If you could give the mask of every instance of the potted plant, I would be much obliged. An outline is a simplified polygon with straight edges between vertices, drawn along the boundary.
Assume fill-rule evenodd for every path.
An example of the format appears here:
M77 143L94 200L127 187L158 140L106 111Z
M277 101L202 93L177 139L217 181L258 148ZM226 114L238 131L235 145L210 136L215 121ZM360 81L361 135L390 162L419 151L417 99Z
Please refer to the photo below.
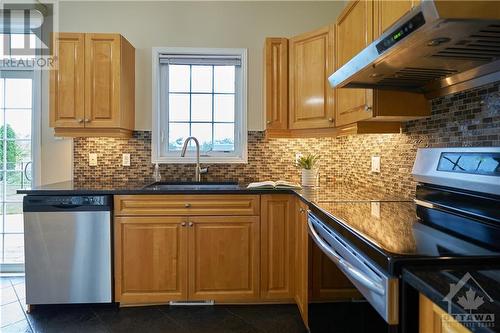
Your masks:
M302 169L302 186L306 187L315 186L317 179L317 171L315 167L319 159L319 155L313 154L309 154L301 156L297 160L297 166Z

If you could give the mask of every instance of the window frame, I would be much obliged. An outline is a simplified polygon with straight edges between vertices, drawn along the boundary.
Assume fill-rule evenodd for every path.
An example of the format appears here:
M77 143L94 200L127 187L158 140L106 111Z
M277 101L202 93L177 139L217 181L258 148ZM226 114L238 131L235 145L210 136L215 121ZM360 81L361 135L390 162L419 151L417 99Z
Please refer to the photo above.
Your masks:
M162 105L168 101L168 93L164 88L162 91L162 80L168 83L168 71L161 69L166 65L160 65L160 59L161 55L176 55L197 56L201 55L214 56L237 56L241 58L241 67L235 71L235 79L239 84L236 85L235 96L235 151L231 153L216 152L212 152L208 155L201 154L200 159L201 163L248 163L247 138L248 138L247 129L247 49L241 48L191 48L169 47L156 47L152 49L152 109L153 113L152 122L152 163L163 163L184 164L195 163L196 157L194 151L188 151L185 157L176 156L165 153L164 147L168 145L168 107L166 112L162 112Z

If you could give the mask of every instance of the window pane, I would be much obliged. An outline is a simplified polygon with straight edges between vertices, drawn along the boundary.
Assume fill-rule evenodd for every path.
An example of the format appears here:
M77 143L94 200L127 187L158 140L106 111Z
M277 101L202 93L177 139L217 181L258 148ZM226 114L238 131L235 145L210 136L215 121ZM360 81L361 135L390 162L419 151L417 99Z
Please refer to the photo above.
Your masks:
M5 234L4 237L4 263L24 263L24 238L22 234Z
M23 218L22 203L6 203L5 227L5 233L23 233Z
M214 126L214 151L234 151L234 124L219 124L217 122Z
M7 170L22 170L27 163L31 161L31 141L6 141L7 155L6 157L7 161ZM0 161L4 162L3 161L3 142L0 141Z
M9 56L7 51L9 50L4 50L4 38L9 38L6 35L0 34L0 59L6 58L10 57Z
M179 150L181 149L185 139L189 136L189 124L187 123L170 123L169 126L169 150Z
M7 134L7 138L12 139L29 139L31 135L31 109L11 109L6 111Z
M212 121L212 95L208 94L192 94L192 108L191 121Z
M214 66L214 93L235 93L235 66Z
M29 40L30 36L29 35L19 34L11 34L11 48L14 49L24 49L25 47L25 39L27 39L29 46Z
M189 121L189 94L169 94L169 121Z
M188 65L169 65L169 92L189 92L190 82L190 70Z
M215 94L214 97L214 116L216 122L234 122L235 114L234 95L231 94L227 95L219 95Z
M5 90L5 108L32 108L32 79L6 79L5 82L6 85Z
M198 140L200 144L200 151L207 151L212 150L212 124L210 123L207 124L193 123L191 129L192 136L196 137Z
M12 201L18 202L22 201L23 195L21 194L17 194L16 192L18 189L25 188L29 186L25 181L24 175L23 175L22 171L10 171L6 173L6 193L5 200L14 202Z
M191 88L192 92L212 92L212 66L192 66L192 86Z
M4 79L0 78L0 108L3 108L4 106ZM0 51L1 53L1 48ZM1 39L0 41L1 43Z

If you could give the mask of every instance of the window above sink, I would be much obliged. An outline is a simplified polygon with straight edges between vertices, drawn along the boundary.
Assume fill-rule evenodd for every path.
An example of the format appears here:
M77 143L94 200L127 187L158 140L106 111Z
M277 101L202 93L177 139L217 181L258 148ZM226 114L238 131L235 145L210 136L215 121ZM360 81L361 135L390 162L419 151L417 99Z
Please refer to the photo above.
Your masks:
M196 137L200 143L201 163L247 163L246 69L247 49L169 48L153 48L153 128L152 163L193 163L195 159L195 147L191 144L185 157L181 157L181 150L185 139L190 136Z

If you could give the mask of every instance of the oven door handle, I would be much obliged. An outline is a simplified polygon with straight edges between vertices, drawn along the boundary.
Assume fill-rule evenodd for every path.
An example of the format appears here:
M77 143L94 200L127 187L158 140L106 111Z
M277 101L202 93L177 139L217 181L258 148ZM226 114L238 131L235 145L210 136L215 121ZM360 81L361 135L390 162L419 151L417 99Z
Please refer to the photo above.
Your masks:
M380 284L375 282L363 273L351 265L338 255L330 247L318 234L314 228L313 223L309 217L308 222L308 227L309 233L314 241L327 256L344 270L346 274L347 274L364 286L374 292L380 295L385 295L385 288Z

